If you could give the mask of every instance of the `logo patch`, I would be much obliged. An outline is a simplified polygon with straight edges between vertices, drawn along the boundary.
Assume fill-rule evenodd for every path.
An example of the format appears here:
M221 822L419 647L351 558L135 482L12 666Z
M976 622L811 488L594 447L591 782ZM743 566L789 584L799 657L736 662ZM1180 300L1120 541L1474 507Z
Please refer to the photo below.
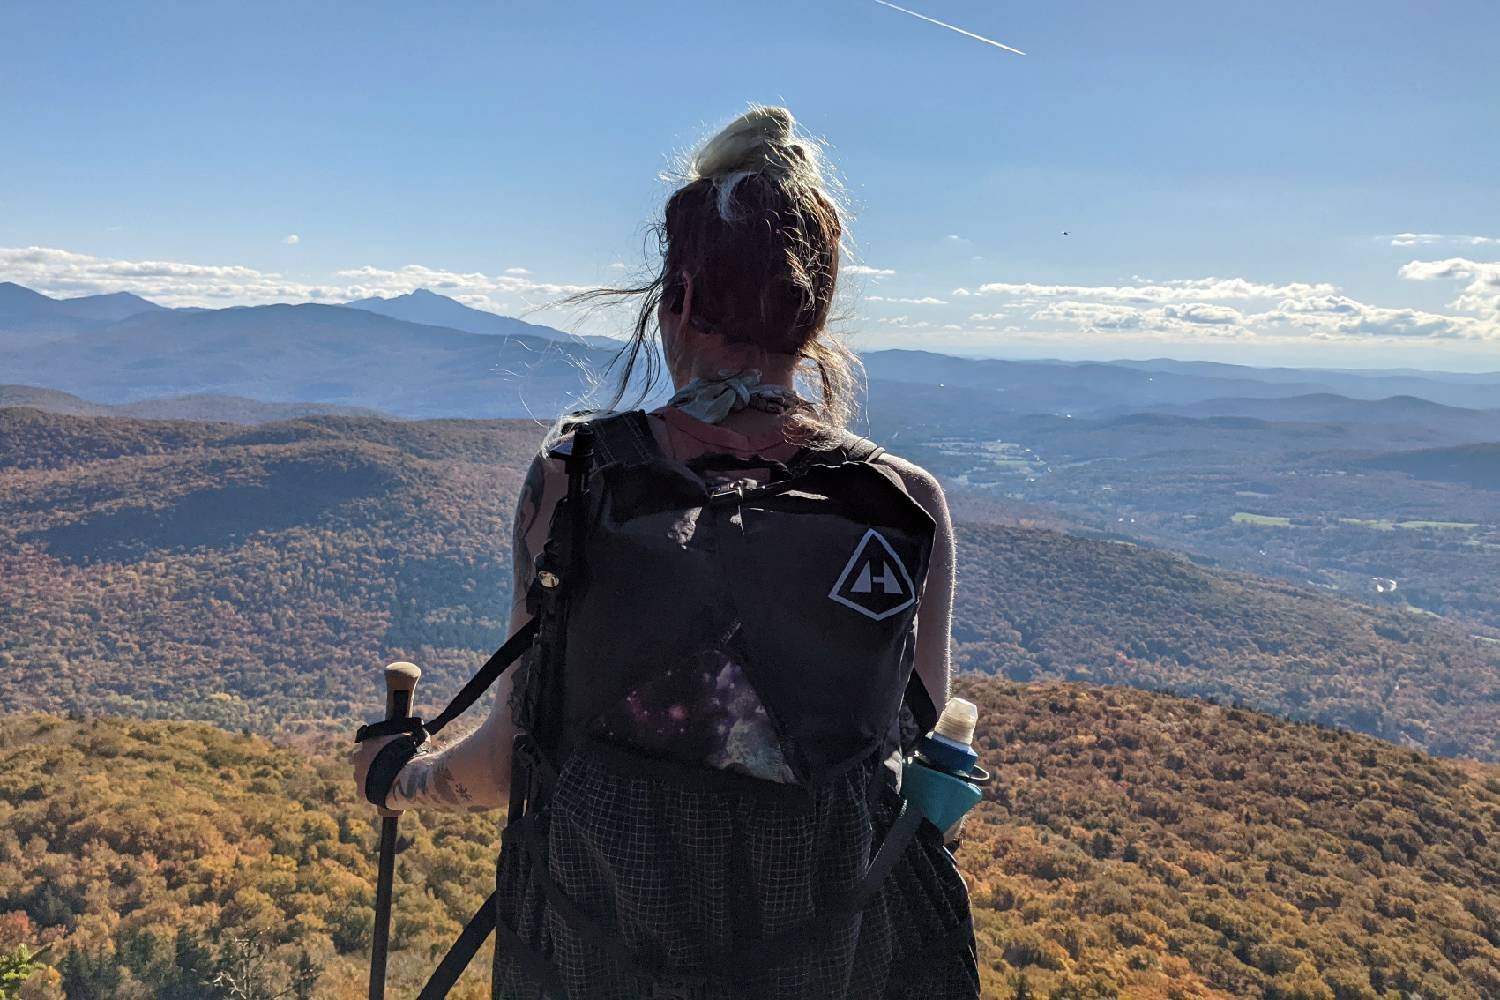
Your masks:
M913 604L916 598L914 585L906 567L883 536L874 529L869 529L861 539L829 594L829 598L874 620L879 621L901 612Z

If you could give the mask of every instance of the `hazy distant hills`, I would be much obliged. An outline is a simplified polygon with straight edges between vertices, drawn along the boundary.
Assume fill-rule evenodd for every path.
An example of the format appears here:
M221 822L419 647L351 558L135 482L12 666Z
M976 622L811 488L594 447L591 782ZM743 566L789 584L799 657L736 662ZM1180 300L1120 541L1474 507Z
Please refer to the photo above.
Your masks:
M1363 387L1379 395L1425 395L1424 390L1433 382L1461 385L1492 386L1500 382L1500 370L1478 373L1401 369L1320 369L1261 367L1201 361L1182 361L1165 358L1146 360L1116 360L1112 364L1148 370L1217 377L1249 377L1260 381L1304 383L1311 377L1337 387Z
M1342 600L1306 587L1202 567L1175 553L1054 533L1001 527L967 526L959 533L960 579L954 630L958 663L965 669L1002 674L1016 680L1069 680L1152 688L1246 704L1289 717L1336 725L1443 753L1500 758L1500 646L1476 639L1451 623Z
M66 299L55 299L11 282L0 282L0 314L5 329L16 330L32 326L62 325L69 321L88 323L106 323L116 321L141 312L158 311L164 308L131 293L98 294Z
M894 446L937 439L1002 439L1021 442L1057 459L1119 458L1165 450L1184 456L1240 454L1281 455L1289 452L1412 449L1500 439L1500 412L1454 407L1412 397L1366 400L1323 393L1273 398L1214 397L1184 405L1138 404L1083 405L1075 409L1011 408L1019 400L1007 392L968 386L872 379L868 385L870 431ZM1035 400L1037 390L1023 390Z
M336 305L310 303L221 309L168 310L128 294L57 300L8 282L0 285L0 381L57 388L105 405L192 394L236 396L271 402L302 402L366 408L406 417L553 416L585 397L621 342L580 336L475 309L427 290ZM987 414L1110 417L1146 410L1177 412L1183 407L1206 406L1184 415L1243 415L1278 421L1373 421L1358 408L1348 407L1340 414L1308 415L1309 400L1329 396L1375 401L1403 395L1454 408L1492 408L1500 397L1500 375L1307 371L1176 361L1080 362L977 360L910 350L886 350L863 355L872 387L871 420L910 431L926 426L963 430L983 425ZM1421 419L1442 424L1446 439L1410 442L1415 446L1473 439L1470 415L1428 412ZM1281 399L1302 400L1281 411Z
M1217 398L1175 407L1154 407L1156 411L1200 417L1248 417L1265 421L1334 423L1392 427L1404 432L1419 428L1447 436L1460 436L1475 441L1500 441L1500 409L1477 409L1449 406L1413 396L1395 396L1381 399L1353 398L1332 393L1316 393L1275 399L1255 398ZM1499 396L1490 402L1500 402Z
M54 299L12 282L0 282L0 350L31 347L99 328L129 316L163 308L130 293L93 295L69 299Z
M1367 461L1369 467L1404 472L1416 479L1460 483L1486 490L1500 490L1500 442L1383 455Z
M221 421L252 424L315 415L345 415L382 416L374 410L313 403L273 403L239 397L204 394L195 394L112 405L94 403L62 391L29 386L0 384L0 407L31 407L48 413L81 416L101 416L114 415L156 420L182 420Z
M580 337L542 325L469 307L447 297L422 288L407 294L390 297L371 297L344 303L347 307L359 309L414 323L449 328L466 332L496 336L524 336L617 350L621 343L604 337Z
M1222 397L1276 399L1329 392L1359 399L1380 399L1396 395L1411 395L1452 406L1479 408L1493 407L1500 398L1500 373L1484 375L1451 375L1444 373L1392 376L1377 372L1355 373L1318 370L1268 369L1195 362L1111 362L1010 361L961 358L915 350L887 350L863 355L870 379L983 390L994 394L989 405L1013 412L1099 414L1124 407L1143 409L1182 405Z
M168 310L151 307L117 319L75 317L67 300L52 300L12 285L7 294L15 309L0 308L0 331L15 331L0 341L0 379L59 389L99 403L116 404L189 394L235 396L271 402L317 403L369 409L407 417L450 416L552 416L575 405L588 388L587 373L603 369L613 355L551 330L552 335L476 333L406 321L360 308L315 304L277 305L210 310ZM101 318L111 311L95 303L90 309ZM128 305L113 299L108 305L117 313ZM45 341L35 341L37 329L46 329ZM443 299L468 314L475 311ZM430 305L424 296L414 306Z
M13 595L0 611L9 669L0 669L0 703L58 711L73 707L273 726L276 720L348 716L378 663L404 657L421 660L435 693L449 690L501 639L510 599L509 520L522 471L538 442L539 428L527 423L318 417L255 426L50 415L14 407L0 410L0 575ZM1208 570L1168 554L1050 533L961 526L960 600L954 634L966 669L1012 676L1092 680L1212 695L1440 750L1500 760L1500 650L1448 622L1355 603L1314 590Z

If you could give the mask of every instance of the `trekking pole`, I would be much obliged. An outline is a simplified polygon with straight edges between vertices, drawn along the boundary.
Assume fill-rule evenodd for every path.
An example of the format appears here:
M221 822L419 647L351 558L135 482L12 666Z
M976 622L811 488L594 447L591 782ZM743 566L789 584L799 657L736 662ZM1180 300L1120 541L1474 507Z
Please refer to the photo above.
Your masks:
M381 808L379 812L382 817L369 986L369 1000L383 1000L385 988L387 957L391 916L393 882L399 817L401 813ZM386 706L385 719L390 720L406 719L411 715L415 687L421 675L421 669L409 662L399 661L385 667Z

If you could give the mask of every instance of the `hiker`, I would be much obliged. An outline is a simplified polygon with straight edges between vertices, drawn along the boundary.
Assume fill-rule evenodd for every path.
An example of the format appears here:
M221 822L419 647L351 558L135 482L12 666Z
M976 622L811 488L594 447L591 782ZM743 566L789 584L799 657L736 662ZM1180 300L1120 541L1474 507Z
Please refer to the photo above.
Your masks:
M592 294L639 296L640 308L610 408L617 407L638 362L654 367L656 334L676 394L660 409L575 417L556 428L522 485L514 526L515 599L511 629L536 628L537 642L499 679L494 710L476 731L438 750L419 735L366 740L355 757L355 781L371 800L390 809L488 810L510 803L495 900L495 996L606 1000L647 997L777 1000L978 997L978 976L966 889L939 831L901 803L899 758L948 697L954 545L943 492L929 473L847 432L857 361L828 331L845 226L815 142L800 135L785 108L753 107L698 149L660 224L661 270L647 285Z

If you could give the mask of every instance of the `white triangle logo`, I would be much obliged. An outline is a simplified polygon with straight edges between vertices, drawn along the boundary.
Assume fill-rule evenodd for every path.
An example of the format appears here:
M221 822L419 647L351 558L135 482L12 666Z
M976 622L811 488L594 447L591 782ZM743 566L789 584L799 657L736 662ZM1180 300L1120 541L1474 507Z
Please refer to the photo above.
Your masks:
M882 535L874 529L869 529L856 546L828 596L834 601L878 622L902 611L916 602L916 591L908 570L898 555Z

